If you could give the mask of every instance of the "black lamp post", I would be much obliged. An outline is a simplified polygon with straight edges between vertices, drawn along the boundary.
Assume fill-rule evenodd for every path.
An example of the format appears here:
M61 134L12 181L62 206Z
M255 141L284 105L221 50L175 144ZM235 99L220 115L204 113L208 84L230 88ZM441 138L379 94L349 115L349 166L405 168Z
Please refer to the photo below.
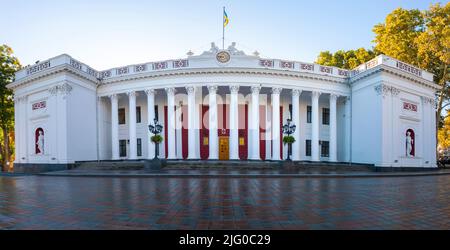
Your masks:
M289 136L295 132L296 126L296 125L291 123L292 121L291 119L287 119L287 123L282 127L283 133L288 135ZM290 157L292 149L291 148L291 144L293 143L288 143L288 155L287 159L288 161L291 160Z
M163 127L158 121L155 117L154 120L154 124L151 124L147 127L149 127L149 131L155 136L161 133ZM155 146L155 155L154 159L157 159L159 154L159 148L158 146L159 142L155 142L154 140Z

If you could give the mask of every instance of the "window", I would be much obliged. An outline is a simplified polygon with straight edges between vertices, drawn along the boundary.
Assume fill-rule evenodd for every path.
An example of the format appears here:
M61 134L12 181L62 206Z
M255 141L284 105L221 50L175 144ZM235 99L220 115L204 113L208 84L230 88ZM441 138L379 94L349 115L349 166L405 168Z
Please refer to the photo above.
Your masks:
M327 125L329 125L330 119L330 112L329 108L323 108L322 111L322 124Z
M142 107L138 106L136 108L136 123L141 123L141 108Z
M137 156L142 156L142 143L141 138L137 138Z
M329 157L329 141L321 141L321 157Z
M127 144L126 140L119 140L119 145L120 157L126 157L126 142Z
M307 123L311 123L311 122L312 118L311 120L312 112L312 108L311 106L307 106Z
M311 140L306 140L306 148L305 146L306 150L306 156L311 156Z
M123 108L119 108L118 112L118 116L119 124L125 124L125 109Z

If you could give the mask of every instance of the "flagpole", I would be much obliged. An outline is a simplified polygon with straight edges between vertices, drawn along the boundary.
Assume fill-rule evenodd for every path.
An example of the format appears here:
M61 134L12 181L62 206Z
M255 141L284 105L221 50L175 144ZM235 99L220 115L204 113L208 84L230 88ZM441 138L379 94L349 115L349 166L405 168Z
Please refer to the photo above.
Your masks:
M224 51L224 36L225 30L224 19L225 11L225 7L223 7L223 12L222 25L223 29L222 44L222 48Z

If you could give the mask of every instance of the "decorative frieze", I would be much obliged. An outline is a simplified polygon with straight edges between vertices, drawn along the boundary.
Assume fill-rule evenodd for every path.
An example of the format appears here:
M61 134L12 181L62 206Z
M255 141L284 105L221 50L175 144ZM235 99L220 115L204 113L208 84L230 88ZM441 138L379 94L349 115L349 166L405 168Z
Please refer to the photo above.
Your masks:
M349 75L349 71L347 70L338 69L338 75L348 77Z
M49 93L53 95L59 93L63 95L67 95L72 91L73 87L69 84L65 82L65 83L58 85L56 85L48 89Z
M86 70L87 74L88 74L94 77L97 77L98 73L98 72L93 69L89 67L87 67Z
M384 84L378 84L380 85L376 85L374 88L378 95L382 95L384 97L389 94L394 95L392 96L397 96L400 92L400 90L394 87Z
M404 63L399 61L396 62L396 67L402 70L412 74L416 75L420 77L422 76L422 70L419 69L410 65Z
M436 102L434 98L431 98L422 96L421 98L424 104L429 104L433 106L436 106Z
M28 67L26 71L27 75L33 74L43 70L46 69L50 68L50 61L48 61L32 66Z
M73 59L70 59L70 65L75 68L81 71L82 69L82 64L79 62Z
M371 60L367 62L366 61L365 67L366 65L366 69L369 69L374 67L378 65L378 58L376 58Z

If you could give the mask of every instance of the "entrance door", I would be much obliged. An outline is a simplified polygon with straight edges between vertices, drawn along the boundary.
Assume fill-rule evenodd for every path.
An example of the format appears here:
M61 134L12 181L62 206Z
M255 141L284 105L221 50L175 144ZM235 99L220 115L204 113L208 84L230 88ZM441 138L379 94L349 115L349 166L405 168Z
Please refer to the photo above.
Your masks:
M219 160L228 160L229 158L229 137L227 136L222 136L220 137L219 138Z

